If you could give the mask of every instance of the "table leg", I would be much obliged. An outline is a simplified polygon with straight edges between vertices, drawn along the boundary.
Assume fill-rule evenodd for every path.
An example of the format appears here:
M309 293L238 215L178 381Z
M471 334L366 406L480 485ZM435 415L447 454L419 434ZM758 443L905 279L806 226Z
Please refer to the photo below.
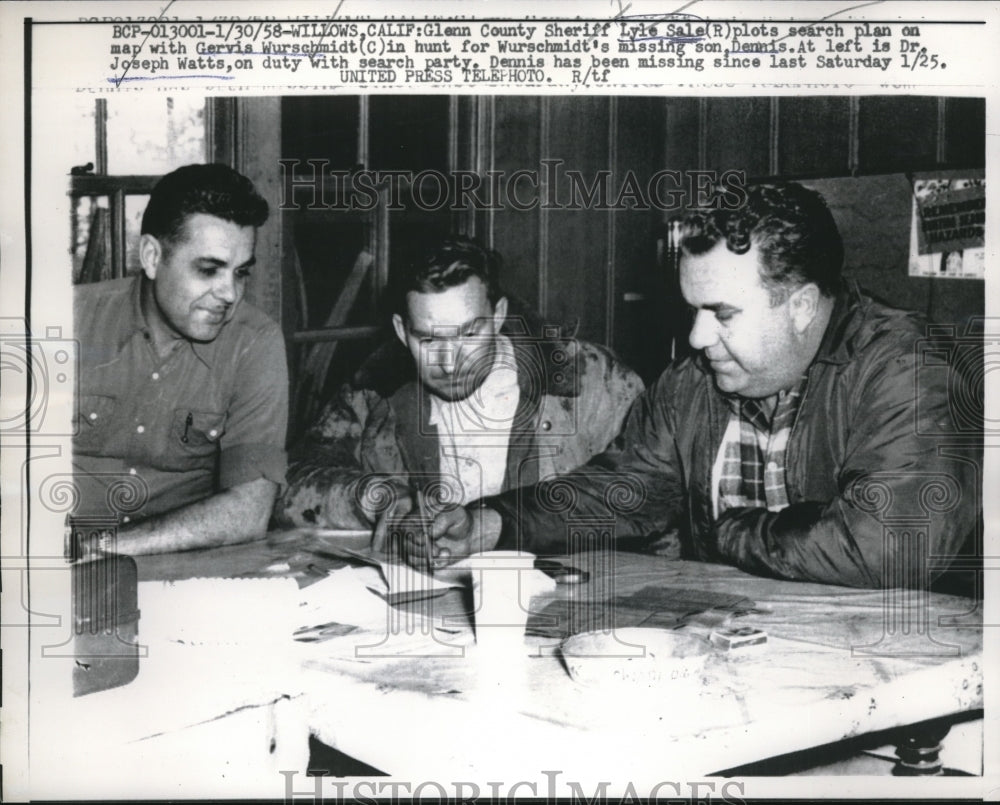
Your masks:
M897 732L895 741L898 760L892 772L893 776L930 776L943 774L943 766L940 756L942 741L949 731L951 724L943 718L924 722L901 729Z

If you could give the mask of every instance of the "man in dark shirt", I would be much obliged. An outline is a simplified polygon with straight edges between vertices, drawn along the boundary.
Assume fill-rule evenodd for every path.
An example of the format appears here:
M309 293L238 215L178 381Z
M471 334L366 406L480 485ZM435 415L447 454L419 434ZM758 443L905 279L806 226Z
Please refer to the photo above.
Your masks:
M75 478L80 498L76 514L127 513L121 519L116 550L129 554L155 553L252 540L265 532L275 495L284 481L287 410L287 371L280 327L242 298L254 258L256 230L268 217L268 206L247 178L223 165L189 165L167 175L155 186L143 218L139 250L142 274L75 288L75 329L81 357L78 433L74 439Z
M676 531L688 557L730 563L752 572L784 578L864 587L921 586L944 570L977 525L976 465L942 448L956 429L949 403L948 373L921 371L917 352L925 331L917 316L879 304L842 281L843 247L838 229L822 197L798 184L752 187L742 209L691 212L683 222L680 288L694 315L689 341L696 354L673 365L635 403L617 444L578 470L530 490L487 498L472 507L444 512L434 521L435 550L458 556L473 550L520 547L535 553L563 553L569 548L569 523L584 517L613 523L616 537L648 537ZM418 542L407 546L414 557L423 556Z

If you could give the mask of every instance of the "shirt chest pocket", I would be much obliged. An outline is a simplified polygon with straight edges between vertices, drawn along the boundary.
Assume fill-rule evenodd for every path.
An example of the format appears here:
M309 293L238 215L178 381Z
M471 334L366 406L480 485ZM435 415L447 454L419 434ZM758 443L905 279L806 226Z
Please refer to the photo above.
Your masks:
M214 457L225 428L226 414L208 411L203 411L181 408L174 411L170 435L171 451L179 457L182 463L192 461L196 463L207 458Z
M76 420L76 432L74 436L74 450L84 454L98 454L106 445L110 435L110 430L117 404L116 397L98 395L81 395Z

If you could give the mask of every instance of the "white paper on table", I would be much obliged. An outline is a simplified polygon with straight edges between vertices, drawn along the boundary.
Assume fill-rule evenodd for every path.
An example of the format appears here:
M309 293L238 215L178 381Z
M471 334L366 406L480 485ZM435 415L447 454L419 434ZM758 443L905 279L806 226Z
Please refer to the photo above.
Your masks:
M449 589L463 586L463 581L447 574L443 577L422 572L402 562L392 562L381 559L369 551L356 550L345 545L336 543L324 546L323 553L348 560L360 562L381 570L381 582L369 585L370 589L377 594L383 596L391 604L402 603L439 595Z
M429 642L437 648L471 642L471 629L445 628L424 614L392 609L386 599L387 583L381 572L388 572L391 579L397 570L396 566L390 565L384 570L374 567L347 567L331 572L328 577L303 589L298 618L300 625L295 636L297 641L310 655L355 660L365 658L365 647L375 650L376 656L426 655ZM413 584L422 598L427 596L419 587L423 582L408 579L399 586ZM456 584L438 581L435 590L446 590Z
M404 563L383 562L379 563L385 586L380 589L372 588L374 592L385 597L386 601L391 604L404 603L439 595L450 589L463 586L463 582L453 577L430 576Z
M191 645L220 646L253 646L263 642L284 640L293 628L299 596L298 584L290 578L268 579L195 578L175 581L148 581L138 583L139 627L141 643L163 641Z
M386 621L386 602L371 591L372 586L385 590L385 582L381 575L380 570L374 567L346 567L331 572L327 577L302 589L296 620L296 628L309 627L325 623L337 622L367 630L385 629Z

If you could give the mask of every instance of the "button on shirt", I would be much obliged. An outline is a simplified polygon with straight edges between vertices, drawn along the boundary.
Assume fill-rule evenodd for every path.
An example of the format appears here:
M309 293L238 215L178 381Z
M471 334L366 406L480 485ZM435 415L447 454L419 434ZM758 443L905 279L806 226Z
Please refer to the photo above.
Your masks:
M166 357L157 356L142 313L140 301L142 275L75 288L75 334L80 346L80 363L77 432L74 438L74 469L80 498L77 513L107 513L128 511L133 521L201 500L217 492L262 477L280 484L284 482L287 411L287 373L283 340L278 325L244 301L214 341L203 344L179 339Z
M449 402L432 396L429 423L437 427L440 447L440 469L442 482L449 491L446 502L464 504L501 491L505 474L510 436L520 395L512 343L504 336L499 336L497 353L490 373L476 392L464 400Z

